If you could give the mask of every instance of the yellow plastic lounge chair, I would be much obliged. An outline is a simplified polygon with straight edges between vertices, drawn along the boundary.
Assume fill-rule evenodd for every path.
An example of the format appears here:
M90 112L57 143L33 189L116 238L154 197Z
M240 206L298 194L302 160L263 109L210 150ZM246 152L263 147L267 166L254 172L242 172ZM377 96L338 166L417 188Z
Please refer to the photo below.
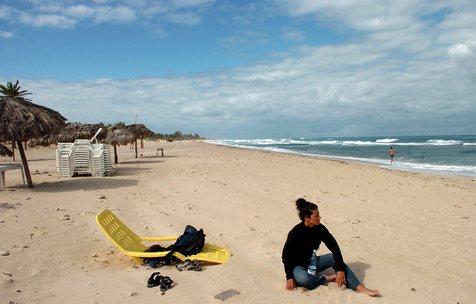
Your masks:
M142 243L143 241L150 242L174 241L179 237L175 236L149 237L142 237L137 235L129 228L114 214L109 210L106 209L96 216L96 221L103 232L113 243L117 247L128 256L142 264L143 262L141 258L146 258L163 257L170 251L158 252L144 252L147 247ZM197 254L189 256L185 256L177 251L172 255L183 261L187 259L190 260L196 260L221 264L227 262L230 256L230 253L228 249L209 244L205 244L205 245L201 252Z

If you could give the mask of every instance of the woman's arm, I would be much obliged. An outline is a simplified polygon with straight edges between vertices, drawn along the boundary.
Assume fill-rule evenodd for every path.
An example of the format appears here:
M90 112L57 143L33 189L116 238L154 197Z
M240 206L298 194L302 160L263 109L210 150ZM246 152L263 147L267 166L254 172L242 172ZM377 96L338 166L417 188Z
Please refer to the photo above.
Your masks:
M345 266L343 259L339 246L336 240L335 239L325 226L321 224L322 234L322 239L327 248L332 252L335 262L337 271L344 271L344 264Z
M293 262L292 264L293 256L293 238L291 233L287 235L289 236L288 237L283 248L282 255L282 261L284 265L284 269L286 274L286 278L287 280L292 279L294 279L293 270Z

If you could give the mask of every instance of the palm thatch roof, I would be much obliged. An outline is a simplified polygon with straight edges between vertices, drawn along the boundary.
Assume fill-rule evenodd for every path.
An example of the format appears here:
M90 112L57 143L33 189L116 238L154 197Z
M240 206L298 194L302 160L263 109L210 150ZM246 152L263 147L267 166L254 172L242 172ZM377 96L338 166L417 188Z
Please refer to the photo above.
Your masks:
M56 144L57 142L57 135L53 134L54 135L48 135L38 138L34 138L28 141L28 147L31 148L37 147L39 146L43 147L47 147L51 145L52 144Z
M124 145L135 142L135 137L133 133L127 128L116 128L112 127L108 130L106 138L103 141L107 143L114 146Z
M60 142L73 142L77 139L91 139L99 129L104 126L100 124L87 124L76 122L67 123L64 129L59 133L57 141ZM102 132L98 135L97 139L100 140L106 137L107 132L104 127Z
M140 138L153 135L154 133L144 125L142 124L132 124L125 127L130 130L131 134L132 132L136 138Z
M0 96L0 138L11 140L25 140L33 138L37 138L45 135L58 132L64 125L66 119L58 112L43 106L32 103L31 101L23 97Z
M0 156L9 156L9 157L13 156L13 155L12 151L5 146L1 144L0 145Z
M7 139L16 142L20 153L28 187L33 188L33 184L26 156L24 152L22 141L47 135L56 133L64 126L66 119L58 112L43 106L32 103L32 102L24 96L31 94L25 90L21 90L18 79L15 84L8 82L6 86L0 84L0 139Z

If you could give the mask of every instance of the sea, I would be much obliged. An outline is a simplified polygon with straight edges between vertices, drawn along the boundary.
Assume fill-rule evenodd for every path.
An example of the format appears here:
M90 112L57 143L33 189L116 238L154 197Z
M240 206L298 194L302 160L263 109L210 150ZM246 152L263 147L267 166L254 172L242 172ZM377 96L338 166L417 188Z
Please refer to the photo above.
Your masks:
M278 152L356 161L380 164L381 167L391 169L422 172L437 173L448 175L476 176L476 135L460 135L434 136L387 136L352 137L274 138L248 139L230 139L210 140L206 141L214 144ZM387 152L391 146L397 151L394 164L389 165L389 158Z

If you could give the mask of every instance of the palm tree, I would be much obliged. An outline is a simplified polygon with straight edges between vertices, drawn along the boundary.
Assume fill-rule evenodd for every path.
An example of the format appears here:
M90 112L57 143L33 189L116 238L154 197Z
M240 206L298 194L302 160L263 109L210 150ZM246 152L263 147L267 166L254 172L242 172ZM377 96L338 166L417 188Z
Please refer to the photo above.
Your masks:
M58 112L43 106L32 103L32 102L24 96L31 94L25 90L21 90L18 79L15 84L8 82L6 86L0 84L0 138L8 140L15 141L20 153L29 188L33 188L33 186L27 160L23 148L23 141L29 139L38 138L50 134L58 132L64 125L66 119Z
M18 79L14 85L12 82L8 82L6 86L0 84L0 92L3 96L12 98L19 97L23 97L27 95L31 95L31 93L30 93L25 90L21 91L20 88L19 81Z

